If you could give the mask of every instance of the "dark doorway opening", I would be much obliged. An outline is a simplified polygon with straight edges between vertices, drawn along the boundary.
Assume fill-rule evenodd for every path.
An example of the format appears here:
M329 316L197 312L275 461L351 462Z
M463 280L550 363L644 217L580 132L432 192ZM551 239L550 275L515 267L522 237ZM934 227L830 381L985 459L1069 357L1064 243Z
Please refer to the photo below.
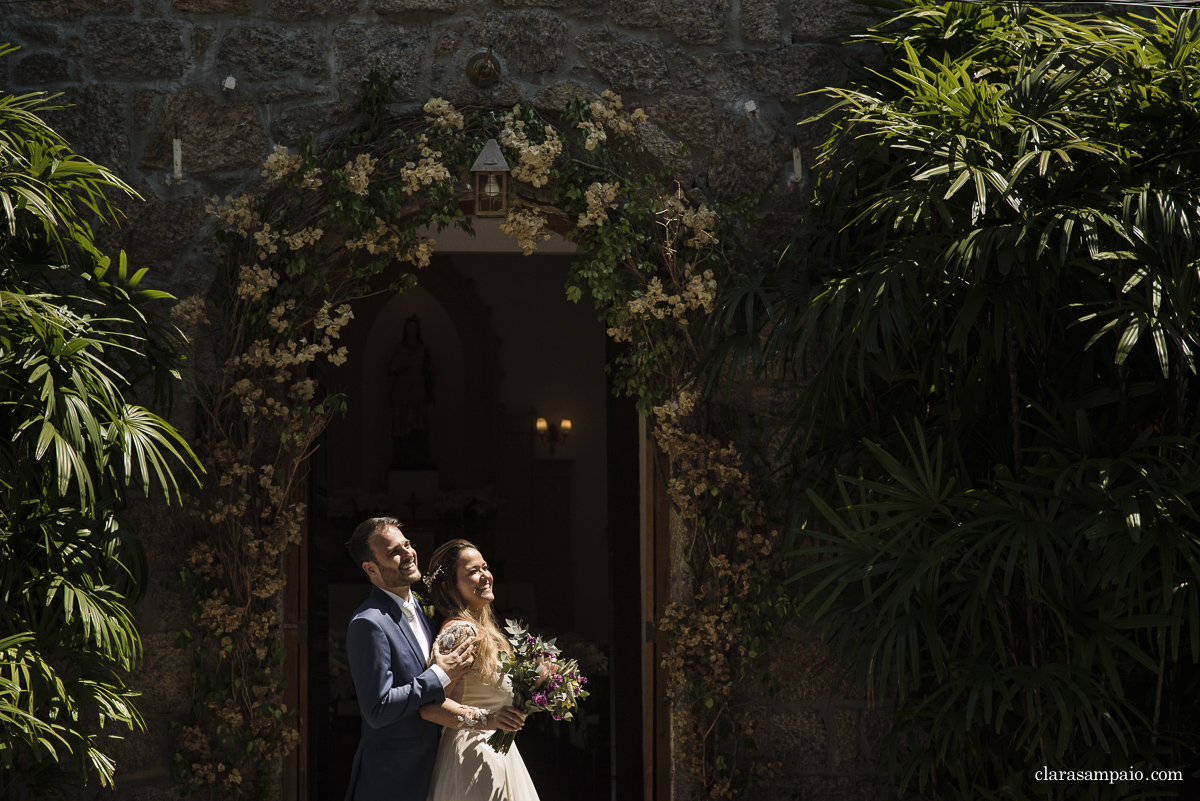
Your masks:
M345 335L352 354L367 355L322 378L327 391L348 393L350 414L330 425L311 461L307 573L306 760L300 798L342 801L361 726L344 656L344 624L370 587L345 555L344 544L356 522L377 513L401 517L423 565L437 543L462 534L479 544L496 573L498 617L511 614L559 637L591 660L590 691L579 721L569 724L535 718L517 741L543 801L633 799L643 796L642 594L638 419L631 400L614 398L604 365L609 356L603 329L590 308L570 307L562 290L571 257L440 253L418 276L423 295L402 304L386 291L359 302ZM396 470L387 434L389 386L378 375L398 326L419 316L434 360L434 404L429 435L432 470ZM572 438L552 449L536 432L535 419L572 418ZM462 514L469 505L495 514Z

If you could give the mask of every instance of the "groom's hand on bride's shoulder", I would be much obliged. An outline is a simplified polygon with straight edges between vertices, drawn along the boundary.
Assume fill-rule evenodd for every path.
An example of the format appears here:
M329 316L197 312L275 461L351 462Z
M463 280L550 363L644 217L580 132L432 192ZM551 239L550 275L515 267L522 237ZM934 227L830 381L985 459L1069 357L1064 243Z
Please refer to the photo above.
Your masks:
M526 715L514 706L504 706L495 712L489 714L490 728L508 732L514 732L518 731L522 728L525 721Z
M456 680L468 670L473 663L474 657L473 650L475 642L473 638L464 637L452 648L447 651L442 651L440 644L434 648L434 662L446 672L452 682Z

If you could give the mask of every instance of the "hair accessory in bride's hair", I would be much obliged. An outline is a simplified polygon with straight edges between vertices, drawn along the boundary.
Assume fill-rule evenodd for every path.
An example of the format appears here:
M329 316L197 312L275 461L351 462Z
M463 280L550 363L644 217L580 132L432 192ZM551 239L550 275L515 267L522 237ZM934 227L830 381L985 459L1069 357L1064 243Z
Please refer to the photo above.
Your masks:
M431 574L424 576L422 580L425 584L428 590L432 591L432 584L443 571L443 566L438 566L438 568Z
M486 710L472 707L464 707L464 713L456 716L459 729L468 729L485 728L488 722Z
M464 637L475 638L478 634L474 625L465 621L455 621L446 626L444 630L440 633L436 641L439 650L444 653L454 648Z

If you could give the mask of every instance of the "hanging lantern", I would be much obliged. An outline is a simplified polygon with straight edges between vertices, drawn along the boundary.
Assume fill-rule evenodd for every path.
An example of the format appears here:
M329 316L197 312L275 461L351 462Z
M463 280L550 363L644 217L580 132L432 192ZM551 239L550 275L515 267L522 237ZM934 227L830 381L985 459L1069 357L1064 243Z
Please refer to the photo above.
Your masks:
M495 139L489 139L471 169L474 177L475 215L481 217L499 217L506 216L508 211L508 198L507 183L509 167Z

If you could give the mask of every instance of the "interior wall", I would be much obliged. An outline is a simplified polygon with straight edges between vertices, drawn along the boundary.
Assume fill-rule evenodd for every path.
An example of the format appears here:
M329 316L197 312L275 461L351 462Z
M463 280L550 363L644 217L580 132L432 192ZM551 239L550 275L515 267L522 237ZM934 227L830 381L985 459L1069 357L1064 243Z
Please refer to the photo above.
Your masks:
M572 304L566 299L565 284L572 257L556 236L557 252L540 254L463 252L451 239L447 254L440 247L433 266L418 274L418 287L402 295L384 292L355 303L355 317L343 334L352 356L345 365L330 372L330 390L348 394L348 415L330 422L329 487L332 494L353 489L385 506L354 512L359 518L387 512L407 521L414 516L397 498L389 505L386 499L391 451L388 363L411 313L420 316L422 337L431 352L435 377L434 400L430 407L430 440L441 491L476 490L499 483L497 471L506 469L491 444L480 442L480 430L499 430L502 417L516 415L572 420L572 433L551 453L547 444L533 437L534 459L569 460L570 486L569 535L561 540L534 543L535 547L567 552L571 580L548 576L537 589L539 606L553 605L553 593L567 587L573 596L565 604L574 610L573 631L590 640L607 644L611 637L611 595L608 570L605 333L590 303ZM478 389L479 343L493 337L499 390L494 407L472 396ZM413 543L431 547L418 530ZM540 584L535 574L514 579ZM472 418L491 415L491 422Z
M571 460L571 560L574 576L574 605L578 632L591 640L608 641L611 609L608 579L606 447L605 331L590 303L571 304L566 298L565 289L569 259L561 256L525 256L518 254L451 254L452 267L471 281L483 302L491 308L492 324L498 338L501 370L500 399L505 413L534 414L556 421L566 418L572 420L571 436L557 446L552 458ZM535 442L538 458L551 458L547 444ZM567 543L547 543L546 548L565 547Z
M392 456L390 436L393 410L389 402L389 365L392 355L402 340L407 319L413 314L419 318L422 341L429 351L433 365L433 401L429 408L430 450L434 463L438 465L443 488L459 487L464 479L455 456L470 445L463 441L461 421L464 413L464 366L462 341L447 311L427 289L418 286L408 292L390 297L371 324L362 353L362 394L353 400L360 407L356 416L362 448L352 466L357 469L357 485L382 491L387 489L386 475Z

